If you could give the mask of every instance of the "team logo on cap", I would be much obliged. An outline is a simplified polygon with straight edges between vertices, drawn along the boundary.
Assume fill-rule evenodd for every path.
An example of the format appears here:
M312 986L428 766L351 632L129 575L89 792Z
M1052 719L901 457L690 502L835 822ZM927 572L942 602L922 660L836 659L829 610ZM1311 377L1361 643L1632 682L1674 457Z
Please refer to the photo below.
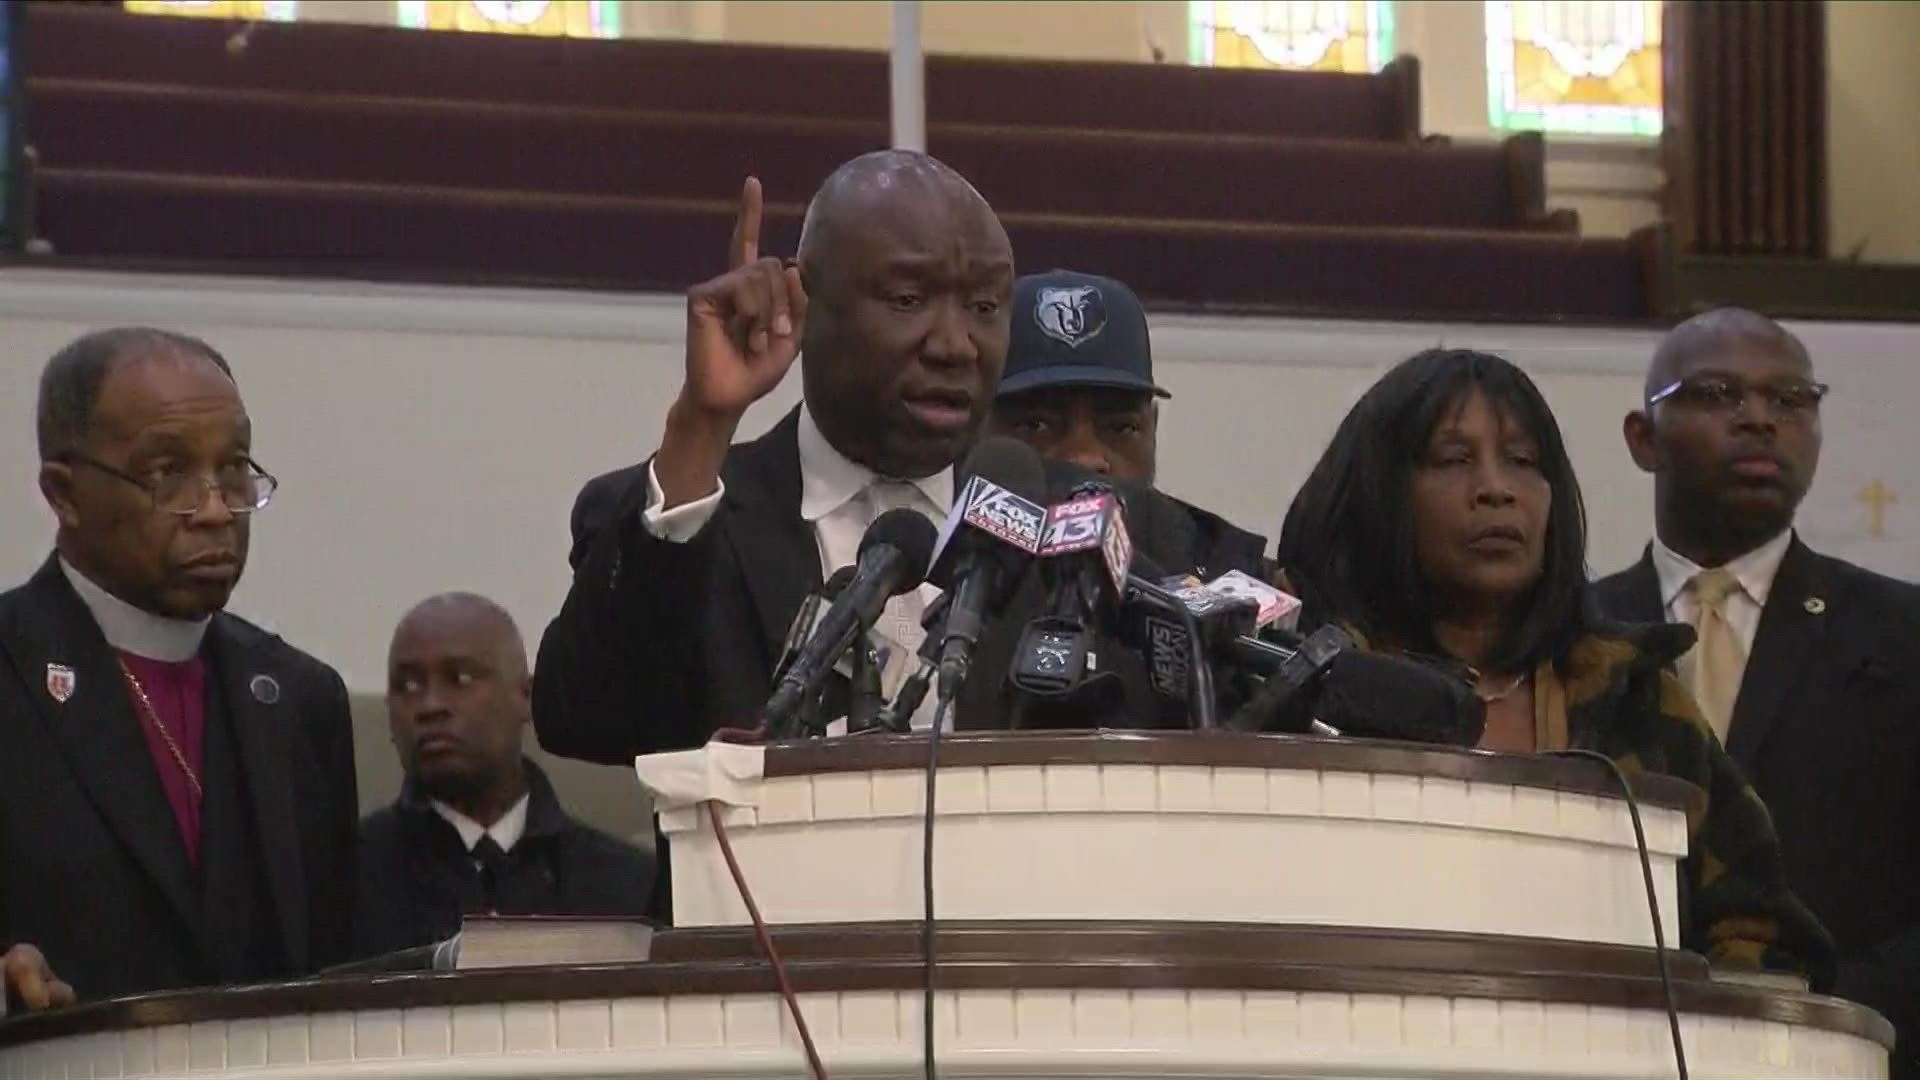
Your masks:
M1046 335L1074 348L1098 336L1107 324L1107 312L1103 297L1096 286L1077 286L1073 287L1045 287L1038 290L1033 314L1039 327Z

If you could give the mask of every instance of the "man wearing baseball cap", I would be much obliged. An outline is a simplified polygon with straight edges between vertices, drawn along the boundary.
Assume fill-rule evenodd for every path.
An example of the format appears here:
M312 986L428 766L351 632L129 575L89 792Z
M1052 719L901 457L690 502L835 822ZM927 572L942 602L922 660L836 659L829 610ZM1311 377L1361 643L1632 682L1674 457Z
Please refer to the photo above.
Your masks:
M1129 288L1116 280L1065 269L1020 278L1015 282L1009 347L1004 372L995 394L988 429L1026 442L1044 458L1128 484L1149 487L1155 480L1158 400L1172 396L1153 381L1149 332L1142 304ZM1203 576L1236 568L1254 572L1264 567L1265 539L1234 526L1214 514L1163 496L1179 509L1181 540Z

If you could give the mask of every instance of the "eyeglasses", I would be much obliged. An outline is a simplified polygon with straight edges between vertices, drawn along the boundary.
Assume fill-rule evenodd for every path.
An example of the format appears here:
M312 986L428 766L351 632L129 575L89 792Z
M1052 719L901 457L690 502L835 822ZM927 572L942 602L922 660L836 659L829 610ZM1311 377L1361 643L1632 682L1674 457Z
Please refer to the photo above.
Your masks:
M82 453L68 452L54 459L72 465L84 465L138 487L150 496L156 510L186 518L198 513L205 504L209 492L217 491L225 507L234 514L249 514L267 507L278 486L278 480L249 459L221 467L211 479L202 473L177 470L162 470L147 478L137 476Z
M1681 404L1711 412L1737 412L1754 393L1760 395L1775 412L1784 416L1804 416L1815 412L1830 389L1827 384L1794 379L1765 383L1751 384L1735 377L1720 375L1701 375L1678 380L1647 398L1648 409L1669 399Z

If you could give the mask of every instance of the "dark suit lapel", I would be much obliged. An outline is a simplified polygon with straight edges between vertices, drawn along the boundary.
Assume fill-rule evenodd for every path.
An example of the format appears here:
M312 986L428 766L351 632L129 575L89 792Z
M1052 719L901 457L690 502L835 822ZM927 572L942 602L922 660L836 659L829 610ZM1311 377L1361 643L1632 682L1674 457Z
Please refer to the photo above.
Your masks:
M800 515L801 480L797 432L797 407L766 435L741 449L738 468L728 478L727 499L733 503L733 515L728 523L727 536L734 549L760 621L770 658L777 650L807 594L822 583L818 545L811 529Z
M1783 700L1797 679L1805 677L1807 659L1820 647L1830 598L1815 556L1796 536L1785 555L1771 587L1748 660L1729 729L1727 750L1741 766L1751 769L1782 708Z
M307 893L293 798L292 753L288 743L295 726L285 673L262 663L241 637L245 632L226 616L216 615L209 629L213 673L232 724L246 804L254 816L252 834L264 864L287 960L294 970L307 969Z
M32 597L12 624L0 628L6 651L38 714L61 749L75 777L105 821L198 941L202 924L185 849L117 661L89 611L67 581L55 560L50 559L27 585ZM57 686L62 670L71 672L71 685ZM66 690L66 701L56 699L56 689Z
M1651 623L1668 622L1657 572L1653 564L1650 545L1634 565L1604 583L1602 600L1610 616L1625 621Z

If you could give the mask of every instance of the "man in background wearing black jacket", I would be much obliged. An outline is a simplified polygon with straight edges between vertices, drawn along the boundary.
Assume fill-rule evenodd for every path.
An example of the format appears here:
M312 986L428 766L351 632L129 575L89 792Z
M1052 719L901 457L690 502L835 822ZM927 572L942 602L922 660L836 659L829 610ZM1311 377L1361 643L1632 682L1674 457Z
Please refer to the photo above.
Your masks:
M1825 393L1804 344L1784 328L1755 312L1722 308L1683 322L1661 342L1650 366L1641 408L1625 418L1624 435L1635 463L1654 476L1656 535L1637 564L1598 583L1596 595L1611 615L1629 620L1690 622L1700 638L1679 669L1727 748L1773 814L1791 886L1831 931L1843 962L1836 992L1881 1010L1899 1029L1892 1074L1898 1080L1920 1079L1920 802L1920 588L1813 551L1793 531L1794 514L1814 479L1821 442L1820 402Z
M459 930L463 915L644 915L654 877L652 856L573 820L561 807L545 774L522 754L522 734L530 718L531 681L521 636L507 612L483 597L455 592L427 599L402 618L390 648L388 702L391 733L406 779L398 800L365 819L355 925L356 953L367 957L443 940Z
M1044 457L1136 488L1153 486L1156 477L1158 400L1172 396L1154 381L1149 326L1142 306L1132 290L1118 280L1065 270L1022 277L1016 282L1006 367L995 395L989 430L1024 441ZM1174 535L1159 538L1192 559L1192 571L1203 578L1237 568L1251 572L1264 567L1265 539L1235 526L1216 515L1170 497L1164 500L1184 511L1184 522L1161 516ZM1128 491L1130 509L1140 497Z

